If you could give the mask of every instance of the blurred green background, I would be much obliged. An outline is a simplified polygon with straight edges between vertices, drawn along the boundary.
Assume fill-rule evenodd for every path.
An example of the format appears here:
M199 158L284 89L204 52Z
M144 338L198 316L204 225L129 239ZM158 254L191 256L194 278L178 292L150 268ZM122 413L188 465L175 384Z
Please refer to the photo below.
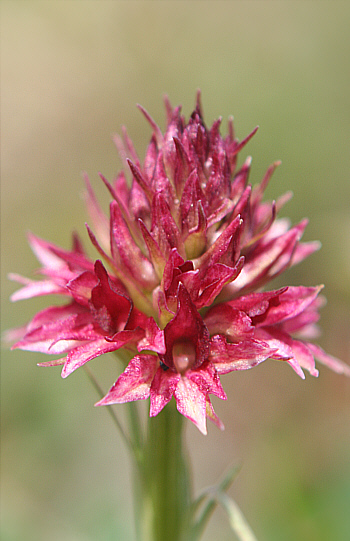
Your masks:
M104 205L109 200L96 175L100 170L110 179L121 167L111 138L125 123L142 157L151 130L134 104L141 103L164 128L162 97L166 92L174 106L181 103L187 118L193 109L196 89L201 88L206 123L234 114L237 134L241 139L259 123L260 129L241 156L253 155L252 183L258 182L271 161L283 159L267 192L271 199L291 189L295 197L282 212L296 222L307 215L311 220L304 239L321 239L323 248L277 283L314 285L325 282L328 304L322 312L322 347L350 363L350 160L349 35L350 3L339 1L124 1L94 0L2 1L2 330L25 323L37 310L47 306L47 298L10 305L8 297L17 287L5 278L10 271L30 276L37 264L24 235L29 231L68 248L72 229L79 231L88 244L84 226L81 171L87 171ZM321 367L320 378L301 381L288 366L270 361L252 370L222 378L229 400L214 404L227 429L222 434L212 425L206 438L192 426L186 428L196 490L215 482L228 466L240 461L243 467L231 492L243 510L260 541L347 541L350 537L350 381ZM134 540L129 460L122 442L104 408L93 408L97 397L84 372L77 372L63 382L59 369L38 369L35 364L43 359L39 354L2 350L2 541L130 541ZM114 360L105 357L90 363L106 391L117 376ZM225 516L218 510L203 539L232 540Z

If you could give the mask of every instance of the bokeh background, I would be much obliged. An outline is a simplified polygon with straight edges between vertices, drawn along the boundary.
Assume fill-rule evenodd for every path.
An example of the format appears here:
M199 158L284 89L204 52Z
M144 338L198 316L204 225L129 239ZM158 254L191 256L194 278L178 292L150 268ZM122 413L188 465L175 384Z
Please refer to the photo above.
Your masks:
M220 1L2 0L2 122L2 330L22 324L48 303L44 299L32 300L11 305L7 298L17 287L5 278L9 271L30 275L38 267L24 236L29 231L68 248L71 230L78 230L89 245L83 223L86 218L81 195L83 188L81 171L87 171L105 207L109 200L97 177L98 170L111 179L121 166L111 136L126 125L141 157L151 130L134 104L141 103L164 128L162 97L166 92L174 106L181 103L187 118L193 109L197 87L201 88L206 123L234 114L238 137L243 138L259 123L260 129L241 156L253 155L252 183L258 182L271 162L282 158L282 165L276 172L266 195L273 199L291 188L295 197L282 212L296 222L307 215L311 220L304 239L320 239L324 248L275 284L326 284L327 306L323 309L321 346L350 363L350 192L349 3L340 1ZM215 408L227 427L223 434L211 425L205 438L192 426L187 427L187 441L192 458L195 490L214 483L234 463L242 463L242 469L230 492L240 505L260 541L346 541L350 536L350 381L323 368L318 379L300 380L287 365L270 361L250 371L224 377L223 382L229 398L226 403L215 402ZM130 541L134 539L129 460L121 440L104 408L92 407L98 397L84 373L79 371L63 382L59 369L38 369L36 363L44 359L35 353L2 351L2 541ZM106 356L90 364L106 391L117 376L115 362ZM223 512L217 510L203 539L233 539Z

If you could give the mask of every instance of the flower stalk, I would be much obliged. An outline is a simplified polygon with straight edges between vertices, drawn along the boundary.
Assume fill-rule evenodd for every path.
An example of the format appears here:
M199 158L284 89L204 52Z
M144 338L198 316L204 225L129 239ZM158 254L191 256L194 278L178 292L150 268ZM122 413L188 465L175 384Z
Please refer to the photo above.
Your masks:
M157 417L148 419L141 463L134 470L135 500L135 517L138 541L181 541L187 528L188 512L191 500L191 483L187 458L184 448L183 425L183 418L177 411L174 399Z

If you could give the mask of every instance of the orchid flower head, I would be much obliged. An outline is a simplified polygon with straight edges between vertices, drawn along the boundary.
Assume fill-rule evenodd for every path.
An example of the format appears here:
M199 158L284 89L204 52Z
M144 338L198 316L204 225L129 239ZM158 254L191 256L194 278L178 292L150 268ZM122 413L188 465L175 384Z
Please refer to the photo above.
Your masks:
M199 92L194 110L187 122L179 107L173 108L166 97L167 124L164 134L144 108L139 108L150 125L152 133L144 160L140 160L126 130L115 140L125 168L111 181L100 175L111 196L108 216L102 211L87 175L85 201L92 226L87 225L88 235L97 253L96 261L87 256L80 239L74 234L71 250L64 250L31 234L29 242L41 265L39 280L32 280L13 274L9 277L24 286L11 297L15 301L41 295L55 294L63 298L63 304L43 309L24 327L9 332L8 336L16 341L14 348L65 356L39 365L62 365L62 376L66 377L78 368L110 351L126 350L131 359L109 391L96 405L105 405L150 399L150 416L156 416L174 397L179 412L190 420L205 434L207 417L222 430L223 424L214 411L209 395L227 399L219 377L230 372L249 369L268 359L283 361L304 379L304 370L317 377L315 359L339 373L350 375L350 366L325 353L313 340L319 315L321 287L286 286L276 290L266 289L270 281L317 250L319 242L300 242L308 221L291 226L288 220L278 217L278 213L289 198L289 193L273 202L263 201L264 192L279 161L272 164L259 184L253 187L249 182L251 157L238 166L239 155L256 132L256 127L241 142L236 138L231 118L226 136L221 136L221 118L208 128L204 121Z

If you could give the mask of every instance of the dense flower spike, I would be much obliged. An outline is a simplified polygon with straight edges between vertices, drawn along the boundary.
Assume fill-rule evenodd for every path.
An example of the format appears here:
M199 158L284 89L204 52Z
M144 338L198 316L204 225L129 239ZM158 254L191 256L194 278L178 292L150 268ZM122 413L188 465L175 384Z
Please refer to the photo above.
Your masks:
M209 129L205 126L198 92L196 107L187 124L178 107L173 109L166 99L167 127L164 135L145 109L139 107L152 128L153 134L142 165L125 129L122 138L114 138L126 167L112 183L100 175L112 197L109 219L101 209L86 176L86 201L93 228L87 226L89 235L102 260L92 261L86 256L79 239L74 235L72 251L65 251L30 234L29 241L42 266L39 272L45 277L39 281L28 280L17 275L10 276L24 286L11 297L16 300L49 294L63 295L69 302L61 307L51 307L38 313L26 327L9 332L9 337L16 340L15 348L54 354L67 354L66 358L39 364L48 366L63 365L63 377L101 354L125 348L132 358L108 393L97 405L104 405L150 398L150 416L156 416L174 396L180 413L191 420L205 434L207 416L221 429L223 424L214 412L210 399L210 394L227 399L218 377L232 371L249 369L269 358L286 362L304 379L304 369L316 377L315 358L337 372L350 375L350 367L331 356L309 341L315 336L321 287L287 287L272 291L261 290L268 282L319 248L318 242L300 243L306 224L305 220L292 227L286 219L278 219L276 215L291 194L287 194L275 202L263 202L263 193L279 161L270 167L260 184L252 188L248 181L251 164L250 157L238 168L238 155L256 131L257 127L240 143L235 137L231 119L226 137L220 136L220 119Z

